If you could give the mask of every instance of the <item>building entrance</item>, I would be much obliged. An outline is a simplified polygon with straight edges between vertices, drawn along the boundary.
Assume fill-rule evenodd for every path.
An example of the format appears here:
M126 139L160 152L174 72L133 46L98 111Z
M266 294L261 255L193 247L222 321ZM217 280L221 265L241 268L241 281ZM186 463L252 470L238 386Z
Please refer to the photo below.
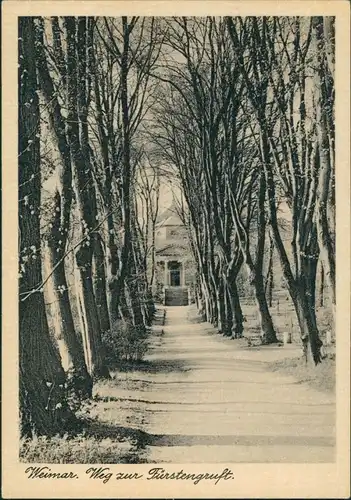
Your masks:
M171 261L168 263L169 275L169 282L170 286L175 287L177 287L181 285L181 263L177 261Z
M180 270L171 270L170 273L170 286L180 286Z

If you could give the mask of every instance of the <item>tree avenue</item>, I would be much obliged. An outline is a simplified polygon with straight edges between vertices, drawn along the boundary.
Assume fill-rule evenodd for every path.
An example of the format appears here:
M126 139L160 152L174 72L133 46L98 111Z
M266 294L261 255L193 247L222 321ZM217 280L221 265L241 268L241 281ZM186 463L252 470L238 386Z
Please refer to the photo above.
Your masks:
M323 334L320 313L331 310L329 329L334 329L335 301L335 229L334 18L312 17L203 17L154 18L150 17L21 17L18 25L19 207L19 312L20 420L22 436L51 435L72 430L80 423L75 414L84 400L92 398L94 383L111 377L118 356L139 362L146 349L148 336L157 306L156 233L164 185L172 186L178 214L186 228L188 243L196 267L192 293L200 315L224 336L240 340L252 326L245 316L246 298L250 298L262 345L279 343L282 332L277 325L278 287L285 289L306 361L316 365L323 361Z

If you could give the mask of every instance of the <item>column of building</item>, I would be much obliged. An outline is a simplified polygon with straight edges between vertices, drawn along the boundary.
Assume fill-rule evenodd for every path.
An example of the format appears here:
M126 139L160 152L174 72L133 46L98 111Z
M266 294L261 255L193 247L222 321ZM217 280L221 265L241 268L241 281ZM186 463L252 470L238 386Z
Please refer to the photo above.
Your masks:
M164 259L164 286L168 286L168 260Z

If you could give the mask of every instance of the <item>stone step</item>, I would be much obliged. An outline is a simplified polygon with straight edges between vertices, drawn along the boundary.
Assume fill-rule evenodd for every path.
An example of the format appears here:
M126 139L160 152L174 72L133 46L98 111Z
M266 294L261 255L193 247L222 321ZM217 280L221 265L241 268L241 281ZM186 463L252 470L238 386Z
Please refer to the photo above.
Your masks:
M173 288L169 288L165 290L165 305L168 306L183 306L188 305L188 290L185 288L180 287L177 287Z

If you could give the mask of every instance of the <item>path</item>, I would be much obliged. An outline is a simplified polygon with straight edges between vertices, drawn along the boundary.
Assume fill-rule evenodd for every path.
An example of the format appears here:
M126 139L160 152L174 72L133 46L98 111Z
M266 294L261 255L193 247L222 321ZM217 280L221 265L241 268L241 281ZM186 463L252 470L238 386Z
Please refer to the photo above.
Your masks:
M333 395L321 393L307 386L299 384L292 378L266 370L262 359L273 360L286 355L286 347L266 348L264 352L253 349L241 349L232 341L216 334L208 324L190 324L188 317L189 307L167 308L167 318L162 339L157 342L148 358L150 370L142 372L135 372L127 374L131 390L119 390L119 398L129 404L130 409L143 414L141 429L150 435L147 460L154 462L191 463L280 462L330 462L334 460L334 427L335 411Z

